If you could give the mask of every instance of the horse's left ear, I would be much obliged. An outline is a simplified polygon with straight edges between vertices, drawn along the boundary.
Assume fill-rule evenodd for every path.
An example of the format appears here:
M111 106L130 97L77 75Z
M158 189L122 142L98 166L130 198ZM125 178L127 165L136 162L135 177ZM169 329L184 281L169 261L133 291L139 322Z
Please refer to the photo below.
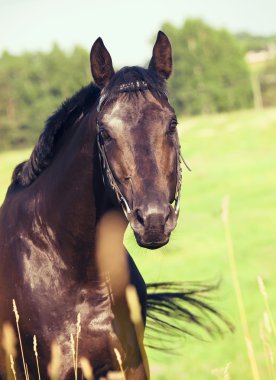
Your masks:
M91 49L90 56L91 71L94 79L95 83L101 88L105 87L110 80L114 74L114 71L111 57L103 42L100 36L94 43Z
M153 54L151 60L149 64L149 69L152 69L157 72L158 75L164 79L168 79L172 71L172 51L170 42L167 36L161 31L158 31L157 39L153 48Z

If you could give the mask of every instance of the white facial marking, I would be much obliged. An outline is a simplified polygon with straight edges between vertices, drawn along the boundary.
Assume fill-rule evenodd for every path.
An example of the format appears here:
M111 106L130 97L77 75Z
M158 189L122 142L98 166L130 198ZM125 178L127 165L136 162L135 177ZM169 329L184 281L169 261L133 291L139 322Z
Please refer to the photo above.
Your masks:
M159 209L157 205L150 205L148 208L148 214L155 214L159 213Z

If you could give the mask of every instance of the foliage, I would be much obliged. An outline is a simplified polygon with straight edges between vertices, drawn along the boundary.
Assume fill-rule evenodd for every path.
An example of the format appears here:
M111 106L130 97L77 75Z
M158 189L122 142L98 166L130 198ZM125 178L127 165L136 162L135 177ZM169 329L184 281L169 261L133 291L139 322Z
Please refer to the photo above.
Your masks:
M275 45L276 43L276 35L266 36L259 36L250 34L250 33L243 32L241 33L237 33L235 36L236 38L242 46L245 52L250 51L256 51L265 50L271 45Z
M271 106L275 106L276 104L276 59L266 63L266 64L263 68L259 74L260 90L261 88L263 106L264 105L266 107Z
M163 29L169 36L173 44L174 62L174 72L169 84L170 96L178 114L195 114L221 112L251 107L253 102L250 79L247 66L243 56L244 50L238 41L250 40L256 38L247 34L238 35L238 40L225 30L216 30L199 20L187 20L180 28L169 24L164 24ZM65 52L55 45L49 53L34 52L14 56L5 51L0 58L0 150L33 145L43 127L45 119L55 110L58 105L82 86L90 82L91 78L88 52L78 46L71 52ZM270 86L261 81L261 88L265 93L265 105L273 104L271 100L274 96ZM260 37L260 40L268 41L270 37L264 38Z
M0 149L11 147L28 146L36 141L39 133L42 129L46 118L51 114L60 103L70 96L82 86L86 84L91 80L88 53L80 47L76 47L71 53L66 53L60 49L56 44L49 53L25 53L19 56L15 56L5 52L1 55L0 62L0 133L1 137L0 142Z
M163 25L164 32L167 33L172 42L173 47L174 71L172 78L169 83L169 88L172 102L178 113L192 114L222 112L242 108L247 108L252 106L252 95L250 78L247 66L244 60L243 52L239 45L231 34L225 30L217 30L212 28L200 20L188 20L179 28L168 23Z

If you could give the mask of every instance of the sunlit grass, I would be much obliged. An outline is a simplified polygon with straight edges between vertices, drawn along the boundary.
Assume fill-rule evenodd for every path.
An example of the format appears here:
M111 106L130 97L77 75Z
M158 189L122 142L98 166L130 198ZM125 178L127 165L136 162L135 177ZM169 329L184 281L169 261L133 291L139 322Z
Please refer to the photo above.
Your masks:
M222 221L224 225L228 259L229 259L229 263L233 285L234 286L238 309L246 348L249 361L251 368L252 378L255 380L260 380L260 375L255 354L254 347L251 335L244 303L238 272L233 245L233 243L229 219L229 197L225 196L222 203Z
M13 310L15 317L17 329L17 333L20 345L20 348L22 360L24 371L25 376L25 380L29 380L29 376L27 363L26 363L24 355L24 351L22 343L21 335L20 331L19 322L20 317L18 311L15 300L13 298Z
M25 160L29 157L31 150L32 149L24 149L26 150L14 151L0 152L0 205L1 205L4 199L7 189L7 188L11 181L12 172L16 165Z

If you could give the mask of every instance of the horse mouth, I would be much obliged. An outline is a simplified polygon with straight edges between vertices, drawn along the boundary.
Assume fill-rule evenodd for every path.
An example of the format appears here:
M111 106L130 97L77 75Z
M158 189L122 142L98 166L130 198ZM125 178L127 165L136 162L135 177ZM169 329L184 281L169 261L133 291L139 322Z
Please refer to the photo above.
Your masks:
M144 241L143 238L136 233L134 233L138 245L142 247L147 249L154 250L160 248L165 245L169 242L169 236L168 236L161 240L155 241Z

